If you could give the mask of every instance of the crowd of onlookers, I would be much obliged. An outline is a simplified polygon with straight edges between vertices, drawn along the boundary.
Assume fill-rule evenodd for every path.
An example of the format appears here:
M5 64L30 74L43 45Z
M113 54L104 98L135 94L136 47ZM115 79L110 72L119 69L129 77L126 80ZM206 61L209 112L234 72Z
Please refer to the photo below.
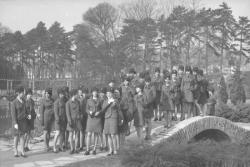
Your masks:
M125 142L125 137L129 135L131 126L135 127L140 146L143 146L145 140L151 140L152 121L165 121L165 128L170 128L172 125L172 121L183 120L192 116L203 115L213 115L216 101L214 97L214 90L209 88L209 83L204 75L202 70L196 67L192 68L189 66L179 66L177 70L170 71L166 70L155 69L153 75L148 71L144 71L138 74L133 68L122 75L120 84L112 80L105 87L99 88L95 87L87 88L83 86L76 89L70 89L67 87L60 87L57 91L57 99L52 99L52 88L45 89L43 98L41 99L39 107L39 118L36 114L34 100L32 100L32 90L21 86L16 89L17 97L11 104L11 109L14 139L14 156L19 157L17 148L19 140L21 145L20 156L26 157L25 152L29 151L28 145L31 135L31 131L34 130L34 120L38 118L44 130L44 145L46 151L52 151L55 153L68 150L70 154L82 152L86 155L97 153L97 145L100 150L107 150L107 156L116 155ZM50 149L49 144L52 127L56 128L53 144L53 149ZM143 128L145 128L145 136L143 133Z

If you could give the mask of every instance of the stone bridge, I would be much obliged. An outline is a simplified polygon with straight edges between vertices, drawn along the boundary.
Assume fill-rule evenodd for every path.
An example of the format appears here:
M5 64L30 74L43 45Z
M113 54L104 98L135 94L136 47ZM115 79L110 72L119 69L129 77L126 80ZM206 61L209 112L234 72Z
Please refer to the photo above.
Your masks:
M249 124L237 123L235 123L222 117L208 116L200 117L202 116L198 116L180 122L177 124L166 133L161 135L158 139L154 140L152 144L155 144L164 141L178 143L186 143L191 142L194 140L198 140L204 138L202 137L209 138L213 138L216 140L228 140L232 142L239 143L240 143L248 136L246 135L250 135L250 128Z

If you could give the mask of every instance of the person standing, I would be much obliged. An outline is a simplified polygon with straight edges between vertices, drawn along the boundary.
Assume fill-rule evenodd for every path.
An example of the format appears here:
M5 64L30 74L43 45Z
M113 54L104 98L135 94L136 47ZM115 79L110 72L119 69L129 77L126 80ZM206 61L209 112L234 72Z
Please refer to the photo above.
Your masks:
M173 97L173 91L171 83L171 77L170 75L166 75L165 78L165 82L163 86L162 87L160 103L163 111L164 111L164 115L165 123L164 127L166 128L170 128L172 125L171 121L172 119L172 114L174 110Z
M146 133L145 140L151 140L151 135L152 123L152 119L154 116L154 111L153 113L154 108L154 104L156 96L156 90L154 86L151 82L151 79L149 75L146 75L145 78L145 82L144 93L146 100L145 98L146 104L146 106L144 110L144 117Z
M70 151L69 154L79 153L79 150L77 149L77 145L79 138L78 139L79 134L82 129L82 124L80 118L80 104L78 100L77 99L77 91L76 89L72 89L70 92L70 98L66 104L67 125L67 129L69 132ZM75 140L73 140L73 136L75 135Z
M63 144L65 145L65 134L64 136L66 129L67 125L66 108L65 94L62 88L59 88L57 91L58 95L58 99L54 102L54 107L55 125L55 130L56 132L54 137L54 141L53 152L55 153L59 152L58 151L56 147L56 145L59 138L59 151L64 151Z
M24 148L25 141L24 136L28 131L29 130L27 121L28 115L27 111L25 107L25 102L23 99L24 93L24 89L23 87L19 87L16 91L17 95L16 99L11 103L11 112L12 122L14 137L14 157L19 157L18 152L18 143L20 138L21 151L21 155L22 157L26 157L25 153Z
M160 68L156 68L155 71L155 73L152 79L152 84L153 82L156 91L156 95L154 103L154 121L158 121L157 120L161 121L162 117L162 112L159 108L160 101L161 97L161 91L163 83L162 78L160 75Z
M31 89L27 89L26 92L26 97L25 106L27 111L26 111L28 115L28 117L27 121L29 129L27 133L26 132L25 143L24 151L30 151L29 147L28 146L31 136L31 131L34 130L34 122L36 118L35 105L35 103L33 99L32 98L32 91Z
M171 74L171 86L172 92L171 90L172 95L172 99L174 106L174 119L172 119L178 121L178 117L177 116L179 112L181 116L180 120L183 120L184 115L182 111L181 112L182 106L182 98L181 87L180 89L181 85L180 79L177 76L177 71L175 70L173 70Z
M181 88L183 91L184 109L186 110L187 114L187 118L190 118L192 113L193 105L194 101L193 92L194 85L193 84L194 79L192 74L192 70L190 66L186 66L185 69L185 75L182 80Z
M176 85L179 85L180 91L180 104L178 105L179 107L179 111L181 114L180 121L181 121L185 119L185 113L183 108L184 106L184 101L183 99L184 93L181 86L183 77L184 77L184 67L183 65L179 65L178 70L176 81ZM174 119L177 120L177 118ZM172 79L173 81L173 78Z
M135 106L136 109L134 115L134 124L137 134L137 136L139 140L140 145L143 146L144 141L143 136L143 128L145 124L144 117L144 112L146 105L146 99L143 93L144 86L145 85L141 83L136 85L136 93L138 93L134 96Z
M209 98L209 94L208 89L209 83L205 77L204 76L203 71L201 68L198 72L198 73L197 77L200 91L200 95L197 102L200 107L201 111L201 115L204 116L206 115L205 108L205 106Z
M104 131L104 133L109 136L108 137L109 149L109 153L106 155L111 156L112 154L116 155L117 153L117 141L118 143L116 136L118 133L119 120L121 120L121 123L123 123L123 116L120 111L119 106L117 99L115 99L114 94L114 89L110 88L107 91L106 96L107 94L107 98L104 102L102 108L102 112L106 113L105 114Z
M46 88L45 91L45 97L46 98L42 99L40 108L41 122L42 127L43 125L44 133L44 140L45 150L48 152L50 150L49 145L50 135L52 127L52 125L54 121L54 113L53 106L54 100L52 98L52 89L50 88Z
M80 118L82 125L82 130L80 130L80 134L79 138L80 140L79 145L80 143L80 147L79 151L83 151L83 147L85 146L85 135L87 122L87 118L88 116L86 110L87 98L88 90L85 88L79 88L78 91L78 99L80 103Z
M96 149L98 141L98 138L102 132L103 128L102 117L101 118L102 113L101 112L102 108L101 101L98 96L98 89L94 87L91 92L92 92L92 97L91 97L87 100L86 111L88 113L87 124L86 133L87 131L87 143L86 141L87 146L86 150L84 154L87 155L91 154L90 153L90 147L92 134L94 134L94 147L92 153L94 155L96 155Z

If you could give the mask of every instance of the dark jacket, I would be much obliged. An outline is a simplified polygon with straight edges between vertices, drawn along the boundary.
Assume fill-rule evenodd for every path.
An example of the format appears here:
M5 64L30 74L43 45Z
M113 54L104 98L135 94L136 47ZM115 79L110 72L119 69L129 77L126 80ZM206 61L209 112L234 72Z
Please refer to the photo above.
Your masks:
M156 96L156 91L155 87L151 84L148 86L145 85L143 92L143 93L145 97L145 101L146 105L144 113L144 117L147 118L152 118L154 115L153 111L154 109L154 103Z
M41 123L43 127L45 120L48 120L53 121L54 119L54 114L53 105L54 101L51 97L50 99L42 99L41 102L40 109L41 119Z
M25 104L24 100L22 104L18 99L15 99L11 104L11 113L13 126L15 123L16 125L19 120L27 119L28 114L26 108L25 109Z
M123 116L120 110L119 106L119 102L116 100L113 102L109 104L108 105L108 100L105 100L102 107L102 112L105 112L105 119L111 118L118 119L118 118L122 120L123 120Z
M31 115L31 120L34 120L36 117L35 107L35 103L33 99L31 98L27 100L26 99L25 104L28 116L29 115Z
M161 96L160 102L162 109L162 111L170 111L174 110L173 99L174 96L172 87L171 86L171 85L168 86L164 84L162 87Z
M69 124L73 123L71 122L77 119L80 119L80 104L78 100L76 98L73 102L72 99L70 99L66 104L66 110L67 120Z
M66 122L67 118L66 113L66 103L64 98L60 99L62 98L59 98L55 101L54 106L54 111L55 119L56 123L58 123L62 121L62 122Z
M134 126L136 127L140 127L144 126L144 115L145 109L147 105L147 103L145 99L146 99L144 95L143 94L141 95L137 95L139 94L135 95L135 98L134 96L136 110L134 114Z
M99 112L101 113L97 116L100 117L101 117L102 106L102 102L99 98L96 100L94 100L91 96L91 98L87 100L86 111L88 115L88 116L93 117L95 117L95 113L98 112ZM92 115L91 116L90 111L92 111Z

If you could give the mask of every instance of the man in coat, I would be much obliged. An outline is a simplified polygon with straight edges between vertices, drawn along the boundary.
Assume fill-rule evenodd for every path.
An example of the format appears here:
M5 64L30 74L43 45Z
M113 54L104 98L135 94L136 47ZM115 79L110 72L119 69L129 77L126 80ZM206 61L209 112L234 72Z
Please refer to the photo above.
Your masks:
M56 132L54 138L54 143L53 152L55 153L59 152L58 151L56 147L56 146L58 139L60 144L59 149L60 151L64 151L63 145L65 145L65 135L64 135L66 130L67 122L66 111L66 107L65 94L62 88L58 88L57 93L58 93L58 97L57 99L54 103L54 108L55 124L55 128Z
M18 145L19 139L20 137L21 151L21 155L22 157L26 157L25 153L24 152L24 136L27 131L28 133L28 125L27 121L28 115L26 111L24 99L23 101L24 92L24 88L23 87L19 87L16 91L17 95L16 99L11 103L11 112L12 122L14 134L14 157L19 157L18 152Z
M152 119L154 116L154 104L156 96L156 91L155 86L151 83L151 79L149 75L146 75L145 80L144 94L146 103L145 111L144 112L144 116L146 132L145 140L150 140L151 138L152 120Z

